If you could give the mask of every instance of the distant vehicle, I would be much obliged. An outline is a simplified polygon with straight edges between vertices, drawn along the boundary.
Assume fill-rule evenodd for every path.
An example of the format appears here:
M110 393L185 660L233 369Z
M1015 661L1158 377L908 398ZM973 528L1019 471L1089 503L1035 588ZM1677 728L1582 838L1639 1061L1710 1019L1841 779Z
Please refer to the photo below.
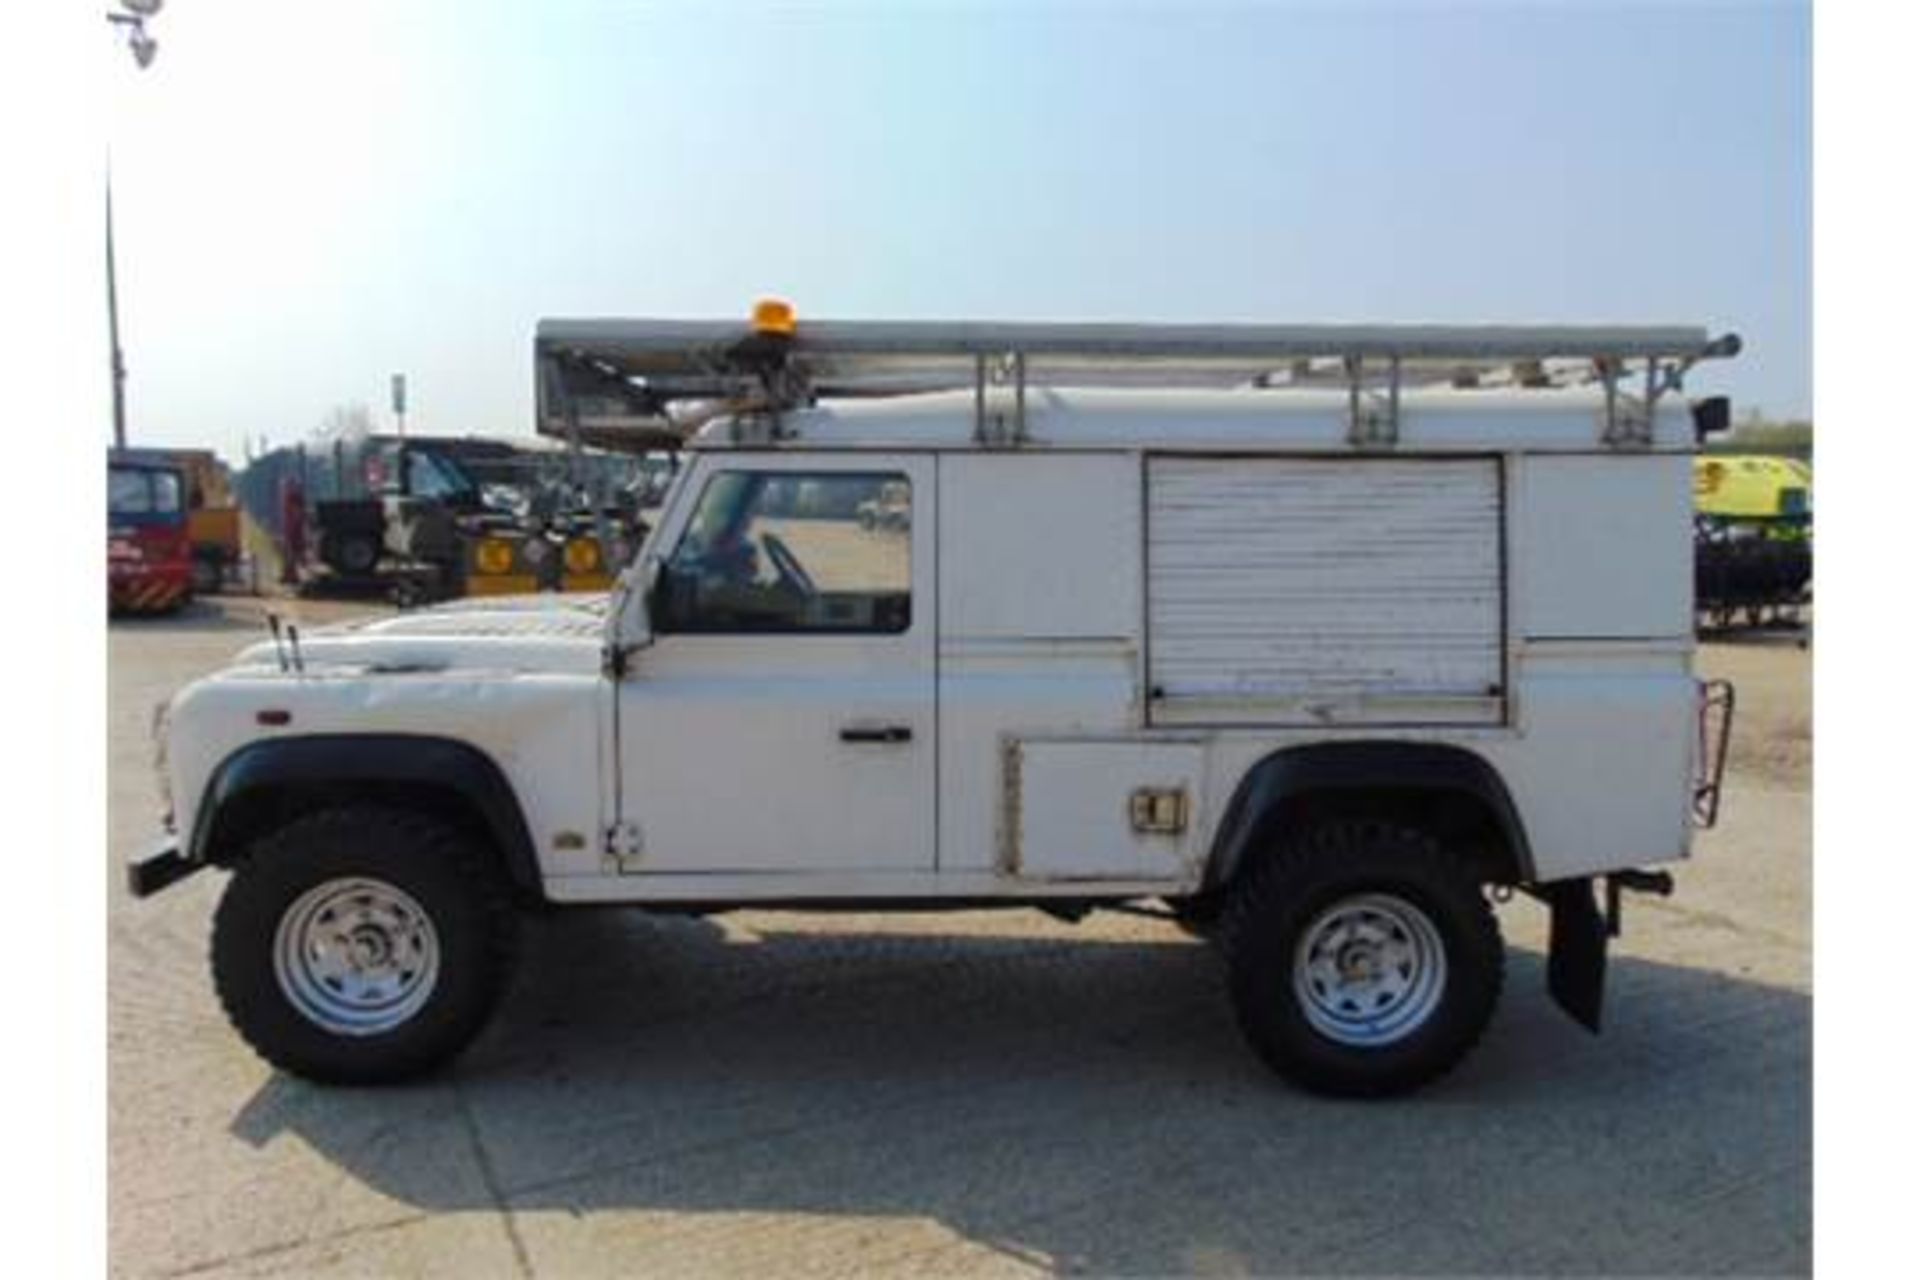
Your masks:
M186 497L188 480L179 468L154 461L110 456L107 472L108 496L107 580L109 612L120 614L157 614L175 612L192 598L193 572Z
M1495 900L1524 892L1550 914L1545 985L1576 1022L1599 1030L1607 955L1626 891L1671 892L1665 871L1717 817L1732 690L1694 678L1687 480L1704 410L1674 393L1685 367L1738 348L1699 329L825 323L810 332L773 304L755 321L546 321L536 339L542 418L577 424L568 375L590 387L606 437L618 435L610 395L672 387L712 406L636 564L607 596L469 602L308 632L297 648L264 641L178 694L158 721L168 833L128 871L143 896L210 865L232 869L211 928L213 982L238 1033L281 1069L330 1083L396 1081L445 1063L477 1034L505 988L520 911L616 903L679 915L741 909L1033 908L1072 921L1100 908L1162 916L1219 943L1228 999L1253 1052L1287 1080L1330 1094L1377 1096L1414 1089L1458 1064L1490 1024L1507 971ZM1460 387L1463 362L1584 356L1606 386ZM1316 357L1336 361L1347 387L1286 389L1253 376ZM1022 378L1051 358L1085 381L1029 391Z
M406 601L555 590L604 591L638 545L640 495L629 486L646 474L635 460L590 452L575 460L544 442L538 449L483 437L373 436L361 447L365 496L324 498L314 506L319 558L338 583L390 584ZM588 495L605 491L608 504L596 510Z
M856 514L861 528L868 530L878 529L898 532L907 530L910 525L910 502L907 488L894 482L882 486L877 497L860 503Z
M241 546L239 509L232 493L229 470L212 450L138 447L117 451L116 456L121 461L171 467L180 472L184 485L194 593L204 595L216 593L229 581L239 564Z

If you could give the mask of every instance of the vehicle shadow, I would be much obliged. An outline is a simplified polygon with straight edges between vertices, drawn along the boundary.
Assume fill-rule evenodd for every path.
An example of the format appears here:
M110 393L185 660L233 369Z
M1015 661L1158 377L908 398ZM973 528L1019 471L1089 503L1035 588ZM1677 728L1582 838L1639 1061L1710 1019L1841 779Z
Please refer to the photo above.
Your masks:
M160 614L114 613L108 615L109 629L113 631L183 631L236 630L257 628L263 615L235 610L224 601L194 598L173 612Z
M1696 634L1702 644L1726 646L1736 648L1790 648L1807 649L1811 647L1813 635L1813 625L1810 617L1798 623L1758 626L1700 627Z
M115 633L154 632L180 634L237 632L257 632L266 639L269 614L278 614L282 621L306 628L339 621L379 616L393 611L393 606L384 600L329 599L241 594L195 598L170 614L108 614L109 631Z
M303 602L290 598L264 595L197 596L169 614L109 614L109 631L118 632L207 633L212 632L257 631L265 635L268 613L279 613L284 620L298 621Z
M1166 927L1135 922L997 932L993 917L940 917L896 934L850 919L758 914L718 924L610 912L545 921L533 929L524 977L491 1029L448 1077L404 1090L324 1090L277 1076L246 1103L230 1127L256 1147L291 1134L381 1194L431 1211L514 1209L539 1262L542 1231L622 1231L613 1270L647 1270L645 1251L686 1232L619 1228L619 1210L710 1216L714 1232L742 1213L931 1221L948 1248L984 1248L1042 1269L1112 1274L1804 1271L1810 1266L1811 1002L1805 994L1680 966L1619 958L1610 976L1612 1027L1594 1040L1548 1006L1537 952L1514 950L1504 1008L1478 1051L1455 1074L1415 1096L1386 1103L1337 1102L1300 1094L1269 1076L1239 1041L1214 953ZM478 1153L485 1178L457 1174Z

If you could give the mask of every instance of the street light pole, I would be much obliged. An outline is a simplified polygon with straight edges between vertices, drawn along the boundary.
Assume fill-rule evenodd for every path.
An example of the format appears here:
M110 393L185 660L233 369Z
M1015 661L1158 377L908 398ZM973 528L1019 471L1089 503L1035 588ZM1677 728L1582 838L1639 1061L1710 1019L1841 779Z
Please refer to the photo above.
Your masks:
M125 365L119 337L111 181L111 155L109 150L105 187L107 292L112 392L114 449L126 449L125 394ZM157 41L146 31L145 20L158 14L164 0L119 0L124 13L106 13L106 19L115 29L124 31L137 66L143 70L150 64L157 50Z
M126 448L125 404L125 366L119 338L110 169L106 184L106 246L107 292L110 345L110 369L112 384L113 430L114 448L121 451Z

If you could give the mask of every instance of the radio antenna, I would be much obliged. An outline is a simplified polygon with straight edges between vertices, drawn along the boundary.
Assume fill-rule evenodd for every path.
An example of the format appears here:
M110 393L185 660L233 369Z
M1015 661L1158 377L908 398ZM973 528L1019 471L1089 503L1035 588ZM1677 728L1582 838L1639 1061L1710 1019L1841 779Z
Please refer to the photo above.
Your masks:
M270 610L267 614L267 622L275 644L276 655L280 670L284 672L288 669L288 659L285 651L282 646L282 626L278 613Z

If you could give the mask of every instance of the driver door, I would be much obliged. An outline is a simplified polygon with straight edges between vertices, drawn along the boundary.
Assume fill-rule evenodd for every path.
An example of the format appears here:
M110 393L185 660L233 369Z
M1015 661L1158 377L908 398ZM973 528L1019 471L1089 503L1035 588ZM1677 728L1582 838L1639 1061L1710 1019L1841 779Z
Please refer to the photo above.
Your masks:
M685 507L662 530L661 567L649 608L655 642L635 655L617 693L621 821L638 834L639 852L622 863L634 872L931 871L935 865L935 461L930 455L843 454L830 458L732 452L700 456L687 480Z

